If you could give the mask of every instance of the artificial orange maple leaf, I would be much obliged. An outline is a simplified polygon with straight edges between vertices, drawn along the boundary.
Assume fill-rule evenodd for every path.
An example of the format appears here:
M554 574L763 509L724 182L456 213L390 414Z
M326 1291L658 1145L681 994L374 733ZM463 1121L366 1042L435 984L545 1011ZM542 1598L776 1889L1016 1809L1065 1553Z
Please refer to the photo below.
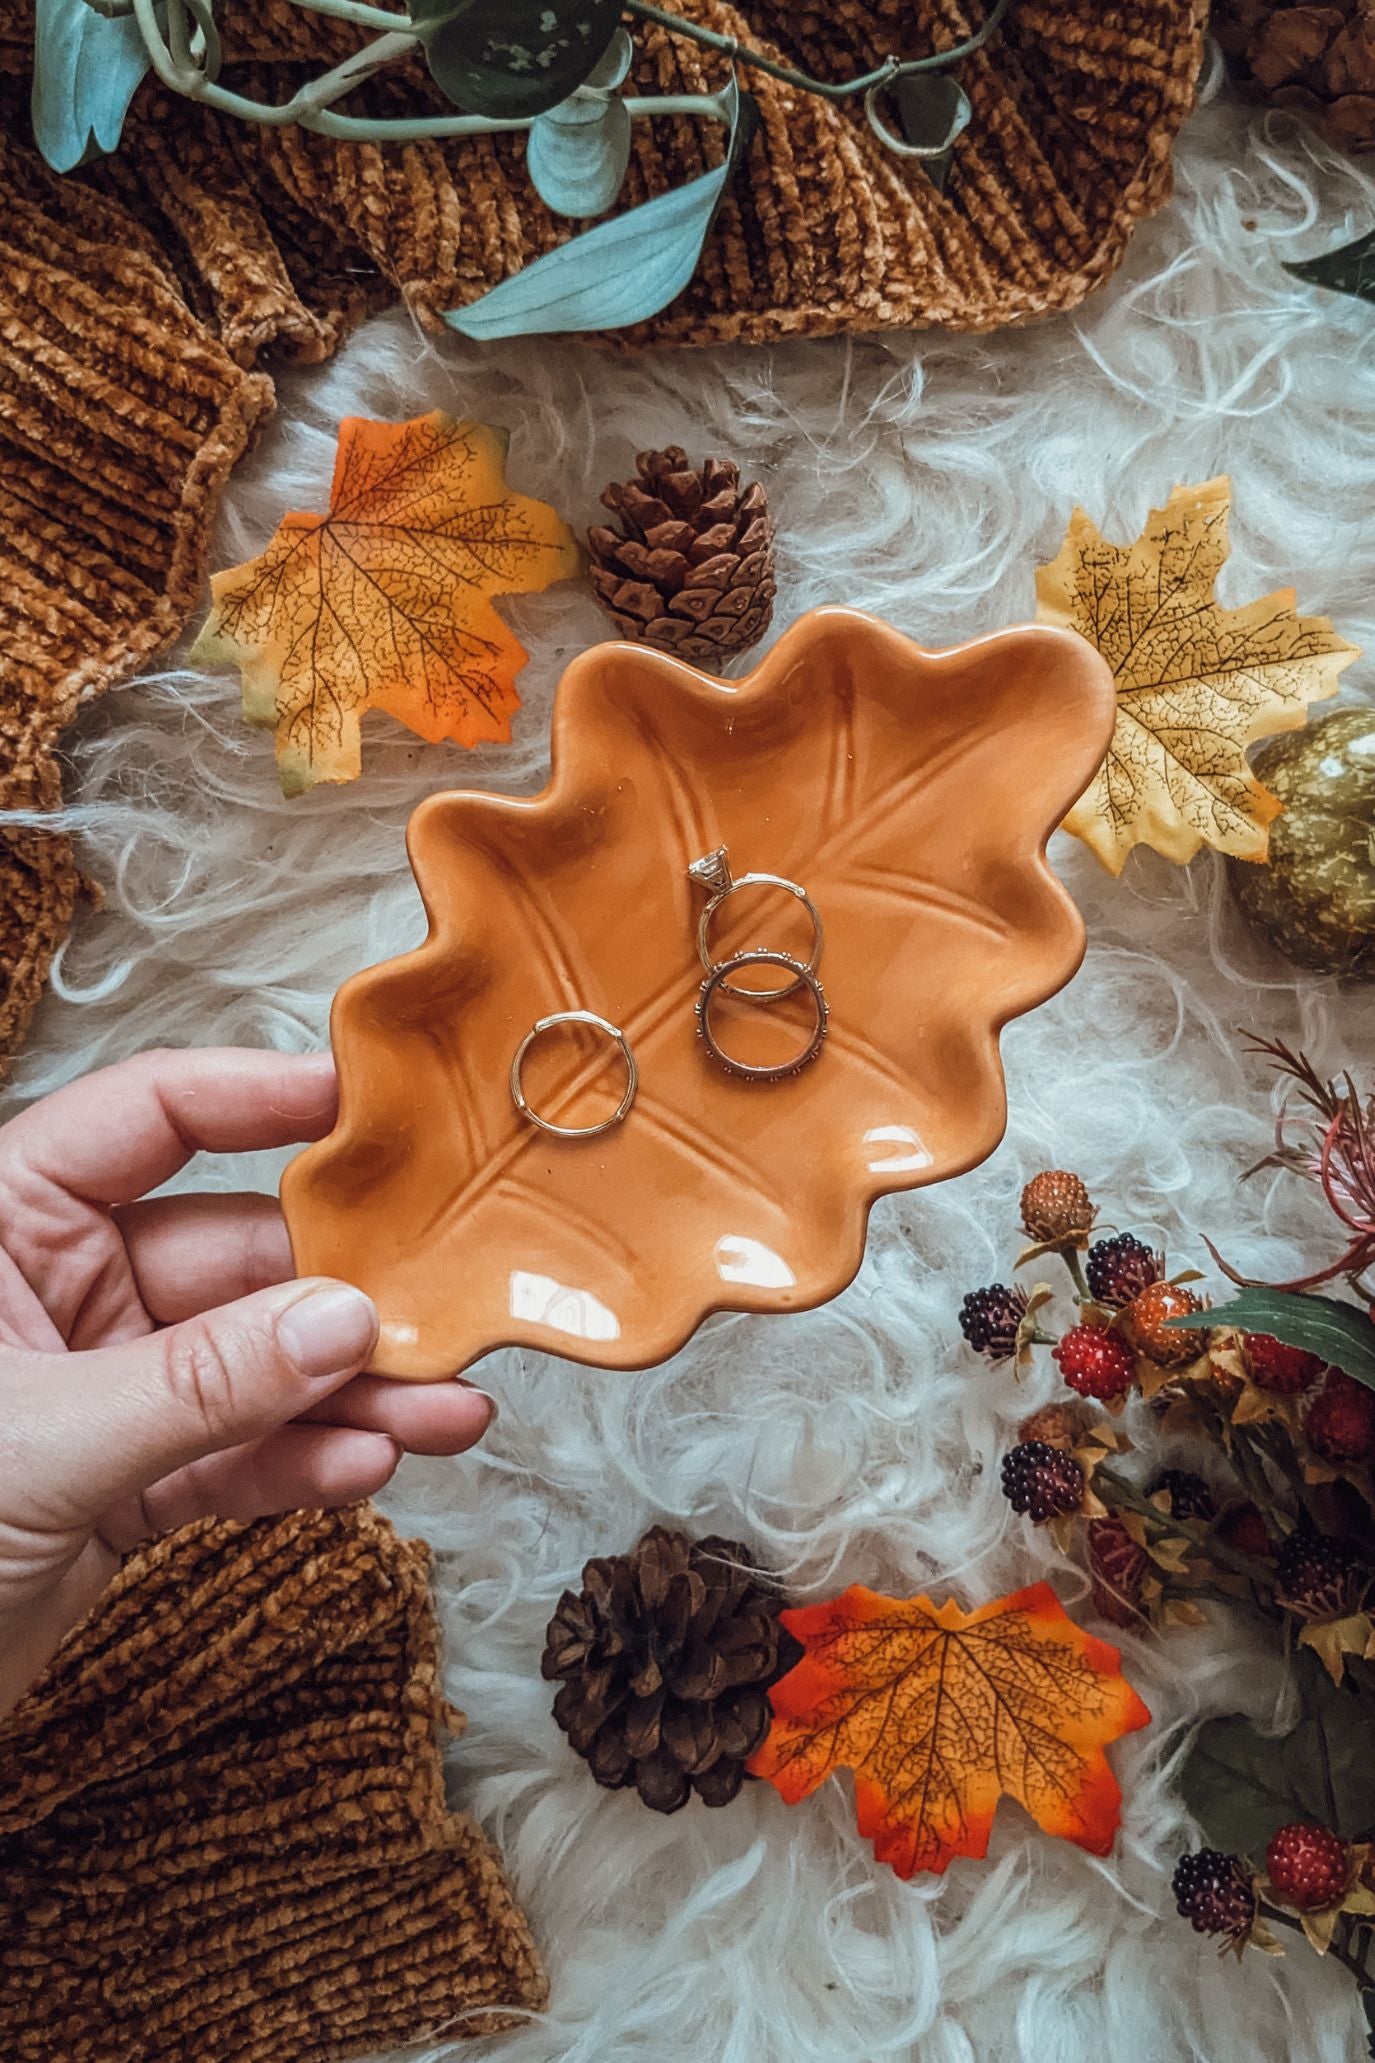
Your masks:
M1214 585L1228 554L1229 480L1220 476L1201 485L1176 487L1163 510L1151 511L1141 537L1125 547L1105 541L1082 508L1074 509L1059 555L1036 573L1039 619L1080 632L1109 660L1118 688L1118 720L1107 759L1064 823L1116 875L1134 845L1144 842L1174 861L1187 862L1204 843L1241 859L1266 860L1269 824L1283 806L1252 774L1244 748L1263 737L1304 724L1307 702L1329 696L1358 650L1337 635L1327 618L1298 616L1294 589L1283 589L1239 608L1224 608L1213 598Z
M492 606L493 596L536 591L575 573L581 560L573 534L549 505L514 492L504 482L507 437L496 429L436 412L398 425L353 418L341 422L328 514L288 513L259 557L212 577L213 606L191 656L236 663L241 669L246 720L275 730L279 776L285 794L358 777L361 765L361 717L368 708L385 709L430 743L446 737L467 745L509 738L511 713L520 705L514 678L528 655Z
M856 1585L822 1605L783 1611L783 1624L806 1648L805 1658L769 1690L775 1717L770 1732L747 1766L792 1804L807 1796L840 1766L853 1770L859 1828L900 1877L943 1871L954 1856L984 1856L997 1804L1004 1795L1018 1800L1043 1829L1101 1855L1110 1849L1120 1817L1121 1792L1103 1751L1109 1743L1147 1723L1150 1712L1119 1672L1119 1651L1081 1629L1066 1615L1048 1584L1040 1582L967 1613L952 1600L937 1608L925 1595L900 1601Z

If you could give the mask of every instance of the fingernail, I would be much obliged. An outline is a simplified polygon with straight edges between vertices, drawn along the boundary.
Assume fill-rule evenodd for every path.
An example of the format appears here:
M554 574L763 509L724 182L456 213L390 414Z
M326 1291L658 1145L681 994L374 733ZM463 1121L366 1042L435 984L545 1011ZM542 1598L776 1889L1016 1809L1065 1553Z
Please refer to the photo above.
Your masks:
M460 1377L455 1379L461 1386L467 1388L477 1397L482 1399L488 1405L488 1428L495 1422L499 1414L499 1407L495 1398L464 1378Z
M378 1336L378 1314L372 1300L359 1290L341 1285L328 1285L314 1290L290 1305L276 1322L280 1345L302 1374L311 1378L324 1378L361 1362L370 1354Z

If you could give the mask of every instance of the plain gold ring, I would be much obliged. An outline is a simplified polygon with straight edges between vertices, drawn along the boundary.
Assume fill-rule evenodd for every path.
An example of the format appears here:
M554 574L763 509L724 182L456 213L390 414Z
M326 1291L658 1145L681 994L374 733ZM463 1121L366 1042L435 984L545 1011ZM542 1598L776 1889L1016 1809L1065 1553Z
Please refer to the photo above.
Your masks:
M638 1068L628 1041L620 1028L595 1012L578 1009L554 1013L538 1020L520 1042L509 1069L511 1094L519 1114L549 1135L564 1138L590 1138L606 1132L624 1121L635 1099L638 1088ZM613 1113L604 1119L588 1125L576 1126L563 1125L546 1118L528 1102L523 1087L523 1067L530 1048L542 1035L563 1024L587 1025L607 1035L618 1046L626 1071L626 1087L619 1104Z

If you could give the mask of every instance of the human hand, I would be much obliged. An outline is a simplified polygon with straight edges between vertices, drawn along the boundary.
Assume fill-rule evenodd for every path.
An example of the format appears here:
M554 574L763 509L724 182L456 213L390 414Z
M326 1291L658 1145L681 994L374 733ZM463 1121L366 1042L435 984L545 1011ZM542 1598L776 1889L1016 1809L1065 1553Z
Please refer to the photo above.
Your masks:
M247 1193L146 1197L201 1150L233 1153L319 1138L334 1124L337 1098L332 1059L224 1049L147 1053L61 1090L0 1128L0 1714L10 1709L139 1540L209 1514L241 1521L288 1509L340 1505L375 1493L391 1476L403 1450L456 1455L483 1436L495 1408L483 1393L459 1382L410 1387L361 1373L377 1343L377 1311L362 1291L324 1279L291 1280L292 1257L276 1199Z

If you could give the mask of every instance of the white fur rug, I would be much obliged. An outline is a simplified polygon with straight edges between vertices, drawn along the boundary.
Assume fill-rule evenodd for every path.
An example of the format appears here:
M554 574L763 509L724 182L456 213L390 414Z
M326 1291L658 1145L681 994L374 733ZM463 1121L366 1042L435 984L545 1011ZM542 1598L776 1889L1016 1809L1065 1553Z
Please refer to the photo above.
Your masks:
M615 1377L517 1353L484 1364L502 1415L482 1455L405 1465L386 1507L435 1545L452 1695L471 1716L452 1758L453 1786L502 1843L554 1978L549 2017L492 2046L510 2063L1101 2063L1332 2063L1364 2054L1348 1980L1304 1953L1224 1964L1173 1915L1168 1872L1190 1834L1169 1791L1169 1754L1198 1713L1275 1710L1276 1682L1229 1629L1126 1642L1127 1666L1158 1718L1115 1753L1128 1801L1118 1852L1104 1863L1041 1836L1005 1805L988 1859L904 1886L877 1865L854 1831L847 1779L793 1812L761 1785L728 1810L657 1819L628 1796L598 1792L553 1725L538 1660L549 1610L590 1554L625 1548L656 1518L744 1536L806 1596L854 1582L984 1599L1047 1572L1073 1609L1082 1583L1003 1503L995 1465L1016 1418L1053 1387L1044 1371L1023 1394L964 1350L955 1325L960 1294L1010 1265L1019 1184L1046 1163L1079 1169L1111 1217L1196 1262L1201 1230L1281 1275L1317 1248L1323 1221L1291 1185L1237 1180L1268 1138L1268 1085L1237 1053L1241 1025L1304 1040L1323 1062L1372 1064L1374 996L1289 978L1241 933L1211 857L1182 872L1140 853L1118 883L1063 837L1053 854L1089 921L1089 961L1067 993L1005 1036L1011 1129L994 1159L966 1179L879 1207L861 1279L831 1308L781 1321L717 1318L666 1368ZM1224 600L1285 584L1375 652L1375 314L1297 284L1280 269L1375 219L1375 183L1280 116L1253 123L1215 99L1184 134L1175 204L1138 234L1125 270L1076 317L985 340L933 335L623 360L562 342L430 350L398 315L370 325L331 368L285 382L278 420L230 493L215 564L255 552L286 507L323 507L338 416L407 417L437 404L511 426L513 480L585 523L601 486L651 443L729 454L767 481L780 535L779 623L828 598L861 604L933 644L1030 615L1035 561L1054 553L1073 502L1124 540L1176 482L1231 472L1237 509ZM234 681L176 673L126 689L90 713L75 748L72 817L109 901L78 926L14 1082L25 1097L154 1042L317 1043L339 980L417 940L422 920L401 847L407 812L437 786L538 786L551 690L566 659L606 631L587 590L573 587L509 607L532 656L513 749L427 749L373 718L360 782L284 803L266 738L240 726ZM220 1166L198 1180L271 1183L274 1167ZM1370 695L1370 659L1348 673L1346 695Z

